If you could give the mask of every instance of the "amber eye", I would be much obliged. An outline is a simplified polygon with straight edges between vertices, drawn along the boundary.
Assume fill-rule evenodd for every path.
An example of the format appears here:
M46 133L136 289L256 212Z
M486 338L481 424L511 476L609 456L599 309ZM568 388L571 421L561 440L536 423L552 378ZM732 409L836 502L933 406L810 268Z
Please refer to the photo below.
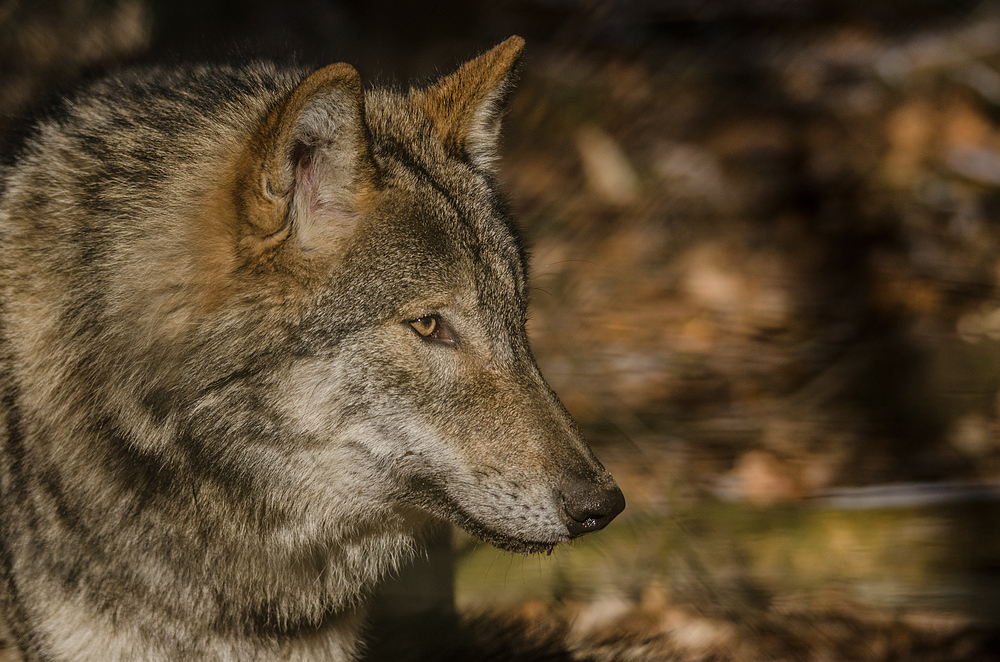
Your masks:
M407 322L421 337L429 341L433 341L450 346L454 346L457 344L456 335L449 325L442 321L440 317L436 315L427 315Z
M432 316L426 316L411 321L410 324L420 335L426 338L431 337L438 331L439 323L436 317Z

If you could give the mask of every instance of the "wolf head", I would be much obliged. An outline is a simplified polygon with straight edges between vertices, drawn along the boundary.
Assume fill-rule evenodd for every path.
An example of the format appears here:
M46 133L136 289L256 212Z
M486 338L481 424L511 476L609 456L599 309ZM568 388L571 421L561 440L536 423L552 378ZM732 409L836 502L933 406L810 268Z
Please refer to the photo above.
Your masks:
M295 358L277 381L281 411L310 450L302 468L310 499L327 499L326 476L345 477L344 466L352 467L347 483L356 494L371 492L436 513L503 549L534 552L603 527L625 507L622 493L586 445L570 416L542 377L530 351L525 326L529 291L525 253L496 185L494 168L501 109L524 41L514 37L430 86L403 93L379 90L363 94L358 74L346 64L331 65L309 76L275 106L238 162L233 197L239 236L236 269L252 273L278 299L295 299Z

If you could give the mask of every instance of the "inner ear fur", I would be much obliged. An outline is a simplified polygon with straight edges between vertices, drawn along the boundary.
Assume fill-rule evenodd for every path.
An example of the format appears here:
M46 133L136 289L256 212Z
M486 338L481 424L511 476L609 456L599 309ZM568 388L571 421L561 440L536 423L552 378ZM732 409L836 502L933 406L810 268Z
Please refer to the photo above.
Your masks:
M425 89L411 90L411 98L431 119L446 149L456 157L467 160L479 169L494 170L502 114L514 80L516 67L525 43L521 37L512 36L484 54L466 63L454 72Z
M323 68L308 76L267 115L255 138L243 184L249 195L244 208L247 224L242 242L263 248L279 244L291 235L293 226L301 242L308 244L330 234L344 234L352 229L359 198L366 183L372 179L373 168L365 137L364 98L359 73L347 63L336 63Z

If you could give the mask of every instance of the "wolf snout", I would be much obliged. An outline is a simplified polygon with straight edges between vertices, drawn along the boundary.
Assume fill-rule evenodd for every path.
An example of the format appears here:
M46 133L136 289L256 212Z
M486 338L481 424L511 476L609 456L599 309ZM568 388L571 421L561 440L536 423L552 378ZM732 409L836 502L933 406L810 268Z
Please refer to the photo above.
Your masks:
M571 537L576 537L602 529L616 517L625 507L624 495L613 481L609 485L605 483L596 483L590 480L578 479L564 486L561 492L563 511L563 521Z

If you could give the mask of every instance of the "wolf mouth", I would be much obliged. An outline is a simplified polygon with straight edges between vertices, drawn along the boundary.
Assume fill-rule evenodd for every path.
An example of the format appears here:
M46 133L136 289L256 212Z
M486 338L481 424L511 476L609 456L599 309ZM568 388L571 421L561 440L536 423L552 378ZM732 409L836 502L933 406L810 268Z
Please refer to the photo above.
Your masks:
M543 542L514 537L487 527L480 522L470 517L462 511L458 510L453 512L448 519L469 533L494 546L504 551L521 554L538 554L543 553L550 554L559 541L553 542Z
M423 498L417 500L416 505L458 526L470 534L504 551L521 554L550 554L556 545L564 540L541 541L518 537L498 530L486 524L471 515L451 498L442 486L427 479L414 481L420 485L413 484L411 494L420 494Z

